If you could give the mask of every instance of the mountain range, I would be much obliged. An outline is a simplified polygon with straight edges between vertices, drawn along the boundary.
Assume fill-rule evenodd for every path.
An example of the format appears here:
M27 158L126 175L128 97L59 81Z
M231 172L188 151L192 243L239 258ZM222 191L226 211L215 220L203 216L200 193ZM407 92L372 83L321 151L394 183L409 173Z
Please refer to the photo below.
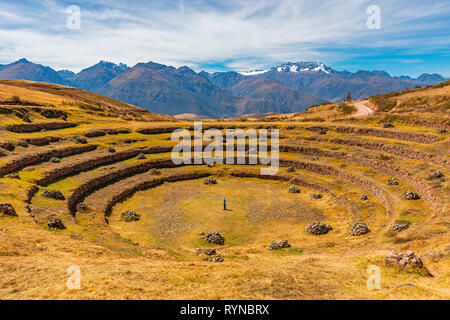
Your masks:
M406 76L392 77L384 71L358 71L354 73L347 71L337 71L319 62L307 62L287 63L270 69L244 72L226 72L208 73L203 71L199 73L185 66L177 68L152 62L138 64L133 67L102 61L77 73L67 70L56 71L49 67L33 63L25 59L21 59L9 65L0 65L0 79L17 79L52 83L76 87L105 95L118 100L145 108L153 112L174 115L183 113L216 118L230 117L256 113L287 113L303 111L311 106L329 101L338 102L346 98L349 91L354 99L357 99L418 86L425 86L445 81L441 75L424 73L416 79Z

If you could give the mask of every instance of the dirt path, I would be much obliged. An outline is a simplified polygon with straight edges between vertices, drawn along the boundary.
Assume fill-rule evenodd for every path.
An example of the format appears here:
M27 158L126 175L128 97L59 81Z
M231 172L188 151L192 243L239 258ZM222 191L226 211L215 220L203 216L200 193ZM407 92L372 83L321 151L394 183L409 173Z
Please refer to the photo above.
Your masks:
M374 112L368 105L369 105L369 101L368 100L364 100L366 101L356 102L352 105L354 105L358 111L350 116L352 118L357 118L364 117L368 116Z

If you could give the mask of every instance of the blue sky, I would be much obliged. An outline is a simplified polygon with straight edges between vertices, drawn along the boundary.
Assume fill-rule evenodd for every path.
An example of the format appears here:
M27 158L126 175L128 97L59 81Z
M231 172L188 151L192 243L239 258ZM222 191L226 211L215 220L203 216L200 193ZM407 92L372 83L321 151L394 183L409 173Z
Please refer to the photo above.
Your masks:
M77 71L103 60L126 63L131 66L139 62L153 61L175 66L187 65L198 71L204 70L211 71L233 70L240 71L269 68L290 61L320 61L337 70L384 70L393 75L404 75L417 76L424 72L439 73L450 78L450 0L375 1L353 0L235 0L219 1L197 0L132 1L102 0L93 1L33 0L11 1L1 1L0 12L0 64L6 64L23 57L35 62L50 66L56 69L66 68ZM67 8L71 5L78 5L81 11L81 29L67 29ZM366 10L371 4L380 7L381 29L369 30L366 22L370 15Z

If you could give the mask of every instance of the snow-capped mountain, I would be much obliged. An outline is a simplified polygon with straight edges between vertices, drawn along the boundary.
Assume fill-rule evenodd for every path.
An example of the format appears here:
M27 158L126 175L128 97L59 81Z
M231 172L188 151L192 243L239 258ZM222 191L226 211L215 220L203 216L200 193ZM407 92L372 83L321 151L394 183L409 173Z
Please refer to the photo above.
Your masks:
M274 69L279 72L292 72L294 73L311 71L309 72L323 72L327 74L330 74L333 70L324 64L320 62L299 62L291 63L293 62L289 62L285 64L283 64L275 68Z
M303 72L322 72L326 74L329 74L333 72L333 70L321 62L317 61L318 62L294 62L296 63L289 62L281 65L267 70L255 70L240 72L239 73L244 76L252 76L261 75L271 71L284 72L290 72L294 73Z

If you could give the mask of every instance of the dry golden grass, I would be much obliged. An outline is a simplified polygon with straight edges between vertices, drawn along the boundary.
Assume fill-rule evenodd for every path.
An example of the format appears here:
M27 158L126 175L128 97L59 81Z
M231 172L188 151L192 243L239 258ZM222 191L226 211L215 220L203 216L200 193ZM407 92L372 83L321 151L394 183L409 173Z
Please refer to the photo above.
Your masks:
M281 153L281 157L332 167L374 184L390 195L394 216L389 217L379 199L370 194L367 201L358 200L365 190L342 179L297 169L293 174L281 168L279 172L327 187L339 197L324 194L323 199L313 200L310 196L315 190L302 187L300 195L288 193L289 182L231 177L230 173L237 169L258 173L259 167L216 166L212 168L188 166L174 169L162 169L160 177L175 173L208 170L219 183L212 186L204 185L202 179L169 183L137 193L115 206L107 225L103 212L94 210L71 217L65 201L56 201L41 197L44 189L58 189L68 197L74 189L94 177L137 164L141 161L133 158L89 169L41 188L31 201L32 216L27 212L26 195L34 180L43 176L49 170L78 161L84 161L105 153L108 147L113 146L118 152L139 147L171 145L170 134L145 135L135 132L140 127L191 126L190 122L176 121L150 113L148 120L164 120L159 122L143 122L141 118L107 117L113 111L128 113L133 107L96 95L69 88L18 81L0 80L0 100L10 100L15 94L25 101L54 106L69 113L68 121L79 123L78 127L52 131L21 134L3 130L8 123L23 123L16 116L0 114L0 141L17 141L24 138L55 136L63 139L44 147L17 148L0 159L0 166L25 154L73 144L72 136L82 136L89 130L104 128L130 128L132 133L92 138L88 142L98 145L98 150L62 158L58 165L46 162L31 165L18 171L20 179L0 177L0 203L10 203L15 206L18 217L0 216L0 299L450 299L449 226L450 199L449 170L431 163L329 142L333 138L353 138L407 148L448 159L449 134L435 133L434 129L396 122L396 129L437 135L441 141L430 145L385 138L345 135L330 130L325 137L304 129L311 125L328 126L333 125L378 127L384 116L378 113L367 119L350 120L337 105L324 105L312 108L304 114L289 115L285 120L275 116L259 121L204 121L209 125L227 125L233 127L275 127L281 129L281 144L295 144L329 151L350 153L354 157L365 158L408 170L415 179L420 179L438 195L439 207L434 209L423 199L413 202L401 200L403 191L415 188L399 178L399 186L387 186L386 181L390 176L371 168L361 166L347 160L301 154ZM434 276L429 278L385 266L384 258L389 251L403 251L409 249L423 256L424 263ZM403 103L419 96L436 99L448 93L448 87L412 92L394 97ZM222 264L206 262L195 254L195 248L215 247L225 260ZM367 266L378 265L381 270L381 286L386 288L379 290L367 290ZM333 230L322 236L313 236L305 233L306 225L312 221L322 221L332 225ZM81 290L69 290L65 284L69 277L67 270L72 264L81 268ZM217 231L226 237L225 245L218 247L205 243L199 233ZM352 237L347 234L353 221L365 221L372 231L363 237ZM100 197L120 190L125 186L118 181L89 196L86 201L104 201ZM49 230L46 224L48 214L57 214L68 228L59 231ZM279 251L268 251L267 246L271 240L288 240L293 247ZM127 223L120 220L120 214L127 210L136 210L141 216L140 221ZM411 222L410 228L400 233L389 231L390 225L395 219ZM141 173L123 181L138 181L151 177L150 173ZM437 169L444 173L443 179L428 179L430 172ZM443 110L423 107L434 117L446 115ZM146 160L168 158L168 154L146 155ZM51 121L35 113L30 114L34 122ZM94 106L100 104L107 111L89 110L86 105ZM222 201L225 196L230 211L222 211ZM134 140L125 144L124 139ZM413 284L399 288L403 284Z

